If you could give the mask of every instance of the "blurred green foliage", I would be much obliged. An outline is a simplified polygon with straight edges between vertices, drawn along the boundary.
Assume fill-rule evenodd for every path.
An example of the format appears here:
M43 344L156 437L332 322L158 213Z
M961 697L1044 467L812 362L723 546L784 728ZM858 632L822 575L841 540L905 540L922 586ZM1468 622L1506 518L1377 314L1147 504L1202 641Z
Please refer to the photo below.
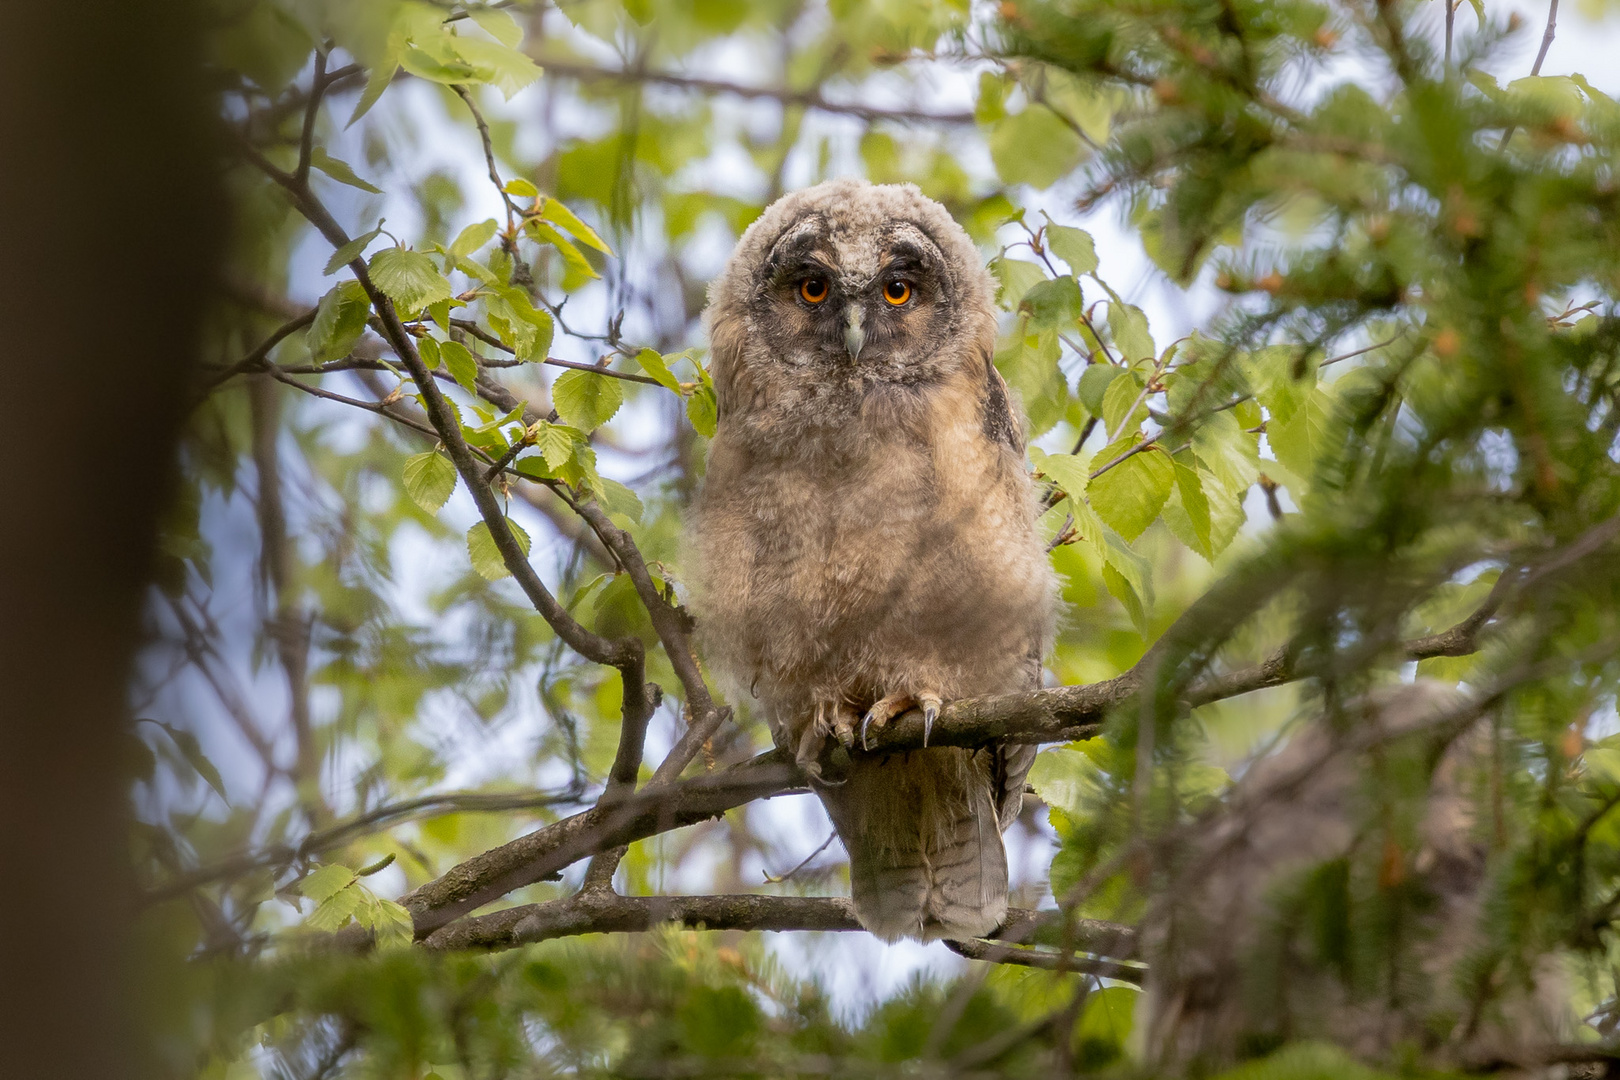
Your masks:
M1056 854L1021 902L1131 923L1165 879L1130 853L1198 821L1286 723L1403 676L1399 641L1447 630L1477 608L1496 580L1576 549L1620 509L1618 106L1579 75L1513 79L1493 64L1506 27L1487 18L1446 57L1420 7L1294 0L1019 0L988 10L954 2L441 4L374 0L217 0L209 61L234 143L232 255L169 527L136 702L154 720L133 739L135 858L150 893L142 919L153 1064L165 1076L893 1075L1047 1075L1139 1069L1138 991L1072 975L980 965L946 982L920 977L883 1001L844 1002L757 937L672 931L549 942L490 957L429 955L411 947L396 896L486 849L592 802L613 759L621 693L616 677L568 651L511 585L486 523L476 519L346 263L362 257L456 403L466 442L529 480L501 480L512 528L576 618L604 636L640 636L666 698L654 739L678 730L677 682L638 596L570 508L593 500L636 540L662 590L681 587L680 521L716 420L698 320L705 284L742 228L786 188L849 172L921 186L983 244L1005 314L994 360L1026 408L1066 612L1049 670L1064 685L1116 676L1170 630L1143 709L1122 710L1102 737L1044 752L1032 777ZM1589 1041L1612 1032L1619 857L1613 739L1620 564L1600 546L1510 597L1482 650L1422 660L1418 673L1493 696L1500 773L1485 799L1496 933L1481 986L1554 956L1575 973ZM760 868L792 866L815 844L752 809L631 847L618 879L625 893L754 889ZM1158 271L1181 286L1226 294L1217 316L1178 341L1101 276L1097 243L1074 223L1095 205L1120 208ZM1403 916L1360 865L1323 867L1315 910L1322 956L1376 977L1414 962L1366 912ZM1305 681L1190 710L1177 703L1204 673L1237 670L1281 647ZM1338 1050L1303 1041L1232 1076L1372 1076ZM262 166L312 178L352 243L334 253ZM770 743L746 708L706 751L704 765L738 760ZM336 956L302 943L353 921L378 933L375 956ZM839 894L848 886L833 858L765 891ZM1378 795L1391 815L1410 817L1423 785L1389 783ZM513 893L511 903L565 896L578 875Z

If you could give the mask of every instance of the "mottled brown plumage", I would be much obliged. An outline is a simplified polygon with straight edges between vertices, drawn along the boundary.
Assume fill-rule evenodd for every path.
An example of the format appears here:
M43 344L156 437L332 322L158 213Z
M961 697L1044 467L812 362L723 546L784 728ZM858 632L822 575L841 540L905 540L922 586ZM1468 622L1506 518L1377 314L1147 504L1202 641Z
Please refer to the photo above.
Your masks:
M835 180L782 198L749 229L711 292L707 317L720 419L695 517L693 599L707 656L741 689L758 697L777 742L806 765L850 855L853 897L863 925L885 939L975 936L993 930L1006 910L1007 866L1000 834L1016 815L1034 747L935 748L894 755L865 755L858 749L862 722L880 724L914 704L930 719L942 700L1036 687L1052 618L1052 576L1036 526L1036 503L1025 465L1022 429L991 358L996 330L992 283L970 239L943 208L913 188ZM854 747L848 768L823 767L834 740Z

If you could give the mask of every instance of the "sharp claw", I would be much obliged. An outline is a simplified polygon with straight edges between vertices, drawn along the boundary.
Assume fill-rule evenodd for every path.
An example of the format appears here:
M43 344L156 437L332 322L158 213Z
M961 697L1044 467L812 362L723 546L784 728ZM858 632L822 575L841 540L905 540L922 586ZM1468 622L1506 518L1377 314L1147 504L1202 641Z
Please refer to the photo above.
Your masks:
M863 751L869 751L868 732L873 719L872 711L868 711L861 723L861 742Z
M925 748L928 746L933 724L939 713L939 707L932 705L928 705L924 711L924 737L921 745Z

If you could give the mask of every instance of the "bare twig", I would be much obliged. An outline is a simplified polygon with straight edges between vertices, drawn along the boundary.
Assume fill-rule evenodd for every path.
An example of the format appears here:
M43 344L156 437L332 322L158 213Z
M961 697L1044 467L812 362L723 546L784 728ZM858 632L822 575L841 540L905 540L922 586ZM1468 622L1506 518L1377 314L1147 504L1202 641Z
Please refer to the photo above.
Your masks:
M311 90L306 103L304 120L300 136L299 158L294 175L299 184L307 182L312 159L314 128L323 96L329 84L326 78L326 53L317 47L314 56L314 68Z
M473 118L480 135L489 177L503 202L507 213L507 230L510 234L515 228L515 220L523 215L507 191L498 171L489 128L468 88L462 85L454 85L450 87L467 106Z
M975 121L972 112L938 113L913 109L894 109L830 101L817 90L794 91L789 89L752 86L732 82L640 69L612 69L572 61L535 56L550 76L571 78L586 82L654 83L709 94L717 94L753 99L769 99L822 112L856 116L869 121L886 120L934 125L972 125Z
M572 789L560 792L514 793L454 792L421 797L389 803L312 833L296 844L275 845L256 851L243 851L175 877L140 896L139 904L160 903L214 882L231 880L258 869L290 865L317 856L363 836L412 821L458 813L502 813L581 803L584 792Z
M1559 0L1549 0L1549 7L1547 20L1543 36L1531 73L1532 77L1539 76L1542 67L1555 36L1558 6Z
M266 365L268 356L277 344L290 335L309 326L316 317L317 309L311 309L281 325L249 354L217 375L210 378L207 388L210 391L237 375L261 369Z
M300 605L293 579L293 553L282 496L279 459L280 399L274 380L262 376L251 381L249 393L253 459L258 477L256 506L261 538L260 572L266 595L267 626L274 641L287 684L289 716L295 744L294 778L304 808L314 825L324 824L331 816L320 786L321 753L317 745L309 702L309 658L312 618Z
M837 835L835 831L829 833L828 837L814 850L790 870L778 876L774 876L767 872L763 872L764 884L780 884L790 879L806 867L809 863L830 846Z

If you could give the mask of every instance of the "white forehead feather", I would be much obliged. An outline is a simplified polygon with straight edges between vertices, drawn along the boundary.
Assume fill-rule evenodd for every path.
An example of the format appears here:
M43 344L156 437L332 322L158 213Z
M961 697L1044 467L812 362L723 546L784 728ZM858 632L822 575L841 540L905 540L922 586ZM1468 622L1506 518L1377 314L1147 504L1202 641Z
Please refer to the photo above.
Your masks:
M817 217L833 232L847 269L855 272L875 270L879 253L875 248L875 240L900 222L909 222L922 231L941 251L960 295L979 293L975 299L988 306L993 296L993 284L971 239L941 204L923 195L915 185L875 185L860 179L836 179L786 195L770 205L744 233L721 275L710 285L710 319L718 315L717 308L742 302L751 292L773 247L788 233L806 227L817 227L810 219Z

